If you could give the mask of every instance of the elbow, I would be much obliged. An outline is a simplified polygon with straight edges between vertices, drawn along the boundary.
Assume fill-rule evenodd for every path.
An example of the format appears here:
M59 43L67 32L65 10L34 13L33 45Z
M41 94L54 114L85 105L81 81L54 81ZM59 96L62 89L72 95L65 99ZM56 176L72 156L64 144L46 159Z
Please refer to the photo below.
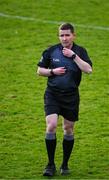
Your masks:
M36 74L37 73L39 75L41 75L40 70L38 67Z
M39 70L38 71L37 69L36 74L40 75Z
M38 69L36 73L36 74L40 76L41 75L39 69Z
M36 73L39 75L40 75L39 71L38 69Z
M91 74L92 72L92 67L90 66L82 70L84 73Z
M86 73L89 74L93 73L92 72L92 68L90 68L92 67L88 68Z

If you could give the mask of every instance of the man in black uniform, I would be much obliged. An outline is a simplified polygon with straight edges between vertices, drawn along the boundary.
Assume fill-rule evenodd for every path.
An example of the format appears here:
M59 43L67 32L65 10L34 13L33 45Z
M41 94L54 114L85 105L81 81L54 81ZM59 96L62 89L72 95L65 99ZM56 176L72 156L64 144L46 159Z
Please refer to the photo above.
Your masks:
M82 72L88 73L92 73L92 63L89 57L85 48L81 47L74 43L75 36L74 27L68 23L63 23L59 28L59 36L60 44L55 45L47 49L43 52L42 57L38 64L38 74L42 76L48 77L47 87L44 96L44 105L46 117L46 134L45 141L47 150L48 158L48 163L44 171L43 176L52 176L55 174L56 170L54 159L56 146L56 130L58 118L59 115L63 116L63 128L64 132L63 143L63 160L60 168L60 172L63 176L69 173L68 162L73 148L74 142L74 123L78 120L79 102L79 92L78 88L80 84Z

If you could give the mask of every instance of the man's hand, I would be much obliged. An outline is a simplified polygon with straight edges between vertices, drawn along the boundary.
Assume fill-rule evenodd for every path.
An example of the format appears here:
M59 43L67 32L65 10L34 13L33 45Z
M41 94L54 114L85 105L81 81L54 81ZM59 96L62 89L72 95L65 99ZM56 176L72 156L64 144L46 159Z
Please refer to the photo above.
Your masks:
M76 59L75 57L74 61L78 66L81 70L82 71L86 73L92 73L92 68L88 63L84 61L76 54ZM72 50L67 48L63 48L62 53L63 51L63 55L70 58L70 56L71 58L73 54L75 54Z
M66 73L66 68L64 67L57 67L59 68L54 68L53 71L54 74L57 75L62 75Z
M72 50L67 48L63 48L62 53L63 51L63 55L68 57L72 57L73 54L75 54Z
M47 77L51 76L50 69L45 68L41 67L38 67L37 73L41 76L43 76ZM64 67L60 67L52 69L53 74L56 75L61 75L65 74L67 69Z

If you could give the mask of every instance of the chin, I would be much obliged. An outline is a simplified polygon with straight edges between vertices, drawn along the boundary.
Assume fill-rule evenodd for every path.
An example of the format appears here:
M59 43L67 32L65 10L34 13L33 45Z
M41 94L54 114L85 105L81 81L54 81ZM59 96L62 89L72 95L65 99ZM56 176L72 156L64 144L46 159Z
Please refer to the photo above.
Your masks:
M65 45L63 42L62 46L63 44L63 47L67 48L67 47L71 46L71 45L67 43Z
M70 48L70 45L64 45L65 48Z
M62 44L64 45L62 46L66 48L70 46L67 44Z

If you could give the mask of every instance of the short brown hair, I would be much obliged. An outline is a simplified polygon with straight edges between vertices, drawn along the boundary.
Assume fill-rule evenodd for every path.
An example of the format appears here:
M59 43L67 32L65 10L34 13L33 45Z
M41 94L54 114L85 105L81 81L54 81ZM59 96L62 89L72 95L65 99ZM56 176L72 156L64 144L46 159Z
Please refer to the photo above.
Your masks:
M68 23L64 23L60 25L59 30L69 30L70 29L73 34L74 32L74 26L72 24Z

